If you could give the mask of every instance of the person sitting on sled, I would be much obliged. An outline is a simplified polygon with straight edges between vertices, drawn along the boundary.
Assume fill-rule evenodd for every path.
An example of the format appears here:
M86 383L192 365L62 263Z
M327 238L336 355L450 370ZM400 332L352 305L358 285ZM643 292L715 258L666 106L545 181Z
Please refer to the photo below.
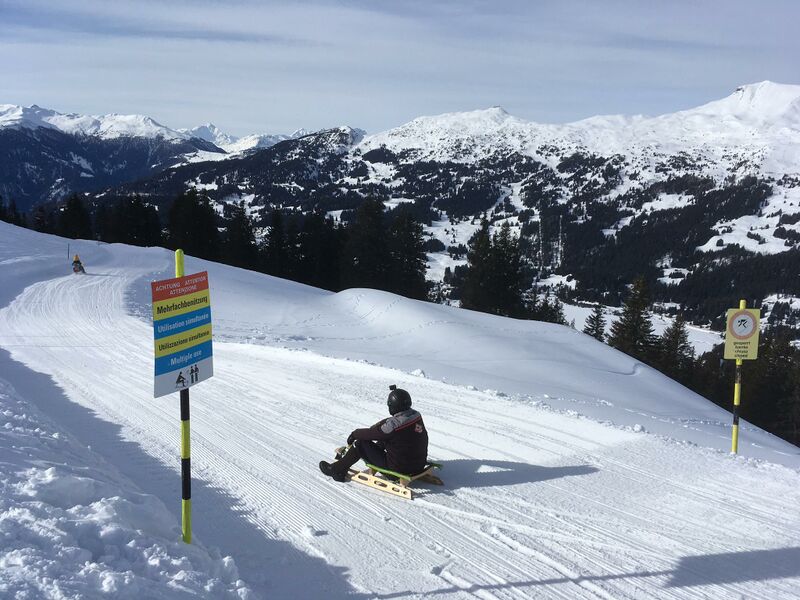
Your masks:
M355 429L348 437L346 450L334 463L320 462L319 467L324 474L340 482L345 482L349 468L361 459L370 464L401 473L412 475L421 472L426 466L428 447L428 435L420 413L411 408L411 398L408 392L392 384L387 401L390 417L382 420L368 428Z
M76 273L84 273L85 271L78 254L75 254L72 264L73 272Z

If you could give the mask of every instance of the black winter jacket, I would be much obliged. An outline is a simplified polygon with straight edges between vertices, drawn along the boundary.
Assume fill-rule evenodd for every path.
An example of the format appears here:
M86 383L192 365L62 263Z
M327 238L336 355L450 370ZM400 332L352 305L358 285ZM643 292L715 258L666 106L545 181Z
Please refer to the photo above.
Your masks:
M428 436L421 414L413 409L409 409L396 414L375 424L371 427L353 430L350 437L355 440L372 440L382 442L387 453L387 465L389 469L406 474L416 474L423 470L427 462Z

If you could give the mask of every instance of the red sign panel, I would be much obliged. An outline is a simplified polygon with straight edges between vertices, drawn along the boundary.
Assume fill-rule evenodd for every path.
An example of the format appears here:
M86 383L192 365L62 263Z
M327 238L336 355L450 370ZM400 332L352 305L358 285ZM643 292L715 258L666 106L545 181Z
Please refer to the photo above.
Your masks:
M152 302L157 302L194 293L208 289L208 275L206 271L183 277L151 282L152 298Z

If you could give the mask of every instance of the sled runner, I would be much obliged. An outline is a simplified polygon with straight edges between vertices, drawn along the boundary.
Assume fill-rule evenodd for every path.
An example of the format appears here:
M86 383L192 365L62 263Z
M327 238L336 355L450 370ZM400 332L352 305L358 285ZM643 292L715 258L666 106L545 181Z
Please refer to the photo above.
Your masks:
M433 474L433 470L442 468L441 464L429 460L422 472L412 475L397 472L365 462L367 468L362 471L350 469L348 473L349 480L395 495L408 499L413 499L411 484L416 481L439 485L444 485L443 481L437 476ZM336 450L337 459L347 448L343 447Z

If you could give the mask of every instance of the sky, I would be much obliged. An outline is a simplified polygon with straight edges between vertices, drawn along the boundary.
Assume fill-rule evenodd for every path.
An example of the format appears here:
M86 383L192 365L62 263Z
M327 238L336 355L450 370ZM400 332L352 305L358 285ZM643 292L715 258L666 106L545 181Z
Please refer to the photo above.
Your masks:
M145 114L174 129L211 122L230 134L275 133L348 125L374 133L395 127L419 116L500 106L519 118L545 123L564 123L599 114L664 114L728 96L739 85L765 80L800 84L800 38L794 29L800 20L800 3L795 0L671 0L665 3L630 0L310 0L303 2L240 0L0 0L0 103L43 106L60 112Z

